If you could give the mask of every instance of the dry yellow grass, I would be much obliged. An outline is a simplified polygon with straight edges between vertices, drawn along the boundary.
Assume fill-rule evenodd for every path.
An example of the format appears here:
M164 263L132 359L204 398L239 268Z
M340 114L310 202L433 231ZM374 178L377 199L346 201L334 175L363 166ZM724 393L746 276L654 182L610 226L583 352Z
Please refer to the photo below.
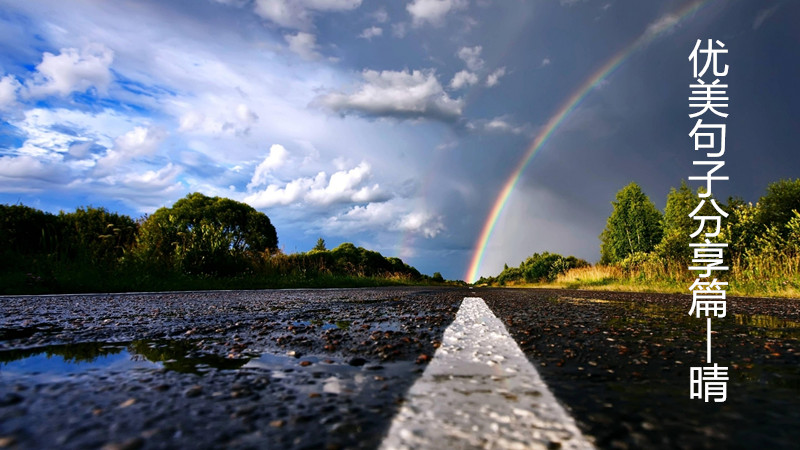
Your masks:
M572 269L560 275L555 281L548 283L509 283L505 287L575 289L636 292L689 294L689 287L694 278L689 271L676 273L675 267L665 267L659 270L653 266L644 268L635 274L626 272L621 267L597 265L593 266ZM762 280L758 281L750 280L732 280L728 290L729 295L734 296L800 298L800 290L796 286L798 281L795 277L795 283L785 280L781 282Z
M599 284L607 281L623 279L623 272L619 267L611 266L596 265L587 267L575 268L571 269L566 272L559 275L554 283L559 284L578 283L585 284Z

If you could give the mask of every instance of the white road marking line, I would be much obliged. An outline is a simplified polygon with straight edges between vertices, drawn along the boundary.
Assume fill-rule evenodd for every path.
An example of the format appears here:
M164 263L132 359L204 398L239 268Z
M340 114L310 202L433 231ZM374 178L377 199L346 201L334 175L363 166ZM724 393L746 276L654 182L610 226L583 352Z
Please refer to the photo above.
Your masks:
M581 433L574 421L558 402L502 323L491 311L481 298L466 297L452 323L445 331L442 344L420 378L410 388L404 404L393 420L391 427L380 448L384 450L415 449L449 449L460 448L507 449L552 448L558 445L565 449L589 449L595 447Z

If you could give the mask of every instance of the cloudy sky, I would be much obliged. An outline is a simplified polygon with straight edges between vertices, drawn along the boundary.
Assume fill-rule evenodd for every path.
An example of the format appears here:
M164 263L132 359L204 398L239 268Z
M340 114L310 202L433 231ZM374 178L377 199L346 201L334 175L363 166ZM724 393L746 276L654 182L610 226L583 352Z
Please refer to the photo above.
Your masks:
M800 70L800 3L788 1L705 1L688 16L679 13L695 2L620 0L394 0L318 0L0 1L0 203L20 203L53 212L92 204L138 217L195 191L245 202L270 215L286 252L306 251L322 236L332 246L348 241L401 258L429 274L438 270L447 278L464 279L485 220L507 179L548 121L598 69L645 35L649 41L625 57L618 68L598 82L557 128L524 171L491 236L478 274L495 275L506 262L514 266L534 252L548 250L598 260L599 240L615 191L635 180L661 209L669 188L693 174L688 99L692 65L687 59L698 37L720 39L729 50L728 145L725 170L731 181L715 186L715 195L756 201L769 181L800 176L800 88L797 81Z

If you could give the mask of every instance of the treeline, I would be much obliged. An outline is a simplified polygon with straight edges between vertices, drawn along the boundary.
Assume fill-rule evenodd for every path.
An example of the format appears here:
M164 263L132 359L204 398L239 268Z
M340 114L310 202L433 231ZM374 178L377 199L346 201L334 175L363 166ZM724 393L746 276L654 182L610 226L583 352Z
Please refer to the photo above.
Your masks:
M520 264L519 267L510 267L506 263L503 270L498 276L485 278L481 277L475 284L500 285L511 285L525 283L552 282L560 275L571 269L590 266L587 261L571 256L565 257L555 253L544 252L543 254L535 253Z
M617 193L612 212L601 236L601 263L620 267L626 274L644 280L685 281L696 277L688 268L693 257L693 250L688 244L706 240L728 244L723 253L729 271L714 271L714 277L740 283L766 283L800 286L800 179L772 182L755 205L734 197L721 201L712 195L706 198L699 211L694 211L701 203L702 188L695 193L683 182L679 188L672 188L667 196L665 209L662 214L635 183L630 184ZM720 210L729 216L723 218L717 230L717 220L709 219L703 222L694 218L721 216Z
M755 205L733 196L723 201L712 195L701 199L702 187L695 192L684 183L668 192L664 212L660 211L636 183L631 183L620 190L612 201L613 209L601 234L601 260L593 268L577 265L566 270L559 270L562 264L552 266L549 272L532 271L533 267L541 268L554 263L560 256L547 253L534 255L518 268L505 268L500 276L480 281L502 283L523 278L525 282L551 282L568 287L586 287L622 284L630 288L649 287L659 290L685 291L697 274L688 270L694 253L689 244L708 241L728 244L723 253L727 271L714 271L712 277L727 281L736 293L751 295L774 294L796 296L800 294L800 179L772 182ZM717 221L710 217L724 215L717 231ZM693 213L696 218L707 216L705 223L689 216Z
M316 248L306 253L285 254L279 249L276 230L266 215L245 204L228 199L193 193L177 201L171 208L164 207L138 220L100 208L89 207L53 214L23 205L0 205L0 294L106 291L238 288L352 286L442 281L440 275L436 278L427 277L398 258L384 257L379 253L345 243L331 250L326 249L321 239Z

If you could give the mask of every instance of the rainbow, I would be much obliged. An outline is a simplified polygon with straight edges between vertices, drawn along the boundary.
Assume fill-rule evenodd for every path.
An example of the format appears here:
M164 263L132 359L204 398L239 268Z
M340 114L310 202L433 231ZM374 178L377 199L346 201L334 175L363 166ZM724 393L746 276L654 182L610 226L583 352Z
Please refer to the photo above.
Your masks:
M660 35L694 13L711 0L698 0L685 5L674 13L665 16L657 22L652 24L630 44L610 59L591 76L562 104L560 108L548 121L521 159L498 195L482 228L479 238L476 243L468 270L465 276L466 281L472 283L478 279L478 272L496 224L511 194L526 168L540 149L545 145L558 127L585 98L590 92L612 74L634 53L647 45Z

